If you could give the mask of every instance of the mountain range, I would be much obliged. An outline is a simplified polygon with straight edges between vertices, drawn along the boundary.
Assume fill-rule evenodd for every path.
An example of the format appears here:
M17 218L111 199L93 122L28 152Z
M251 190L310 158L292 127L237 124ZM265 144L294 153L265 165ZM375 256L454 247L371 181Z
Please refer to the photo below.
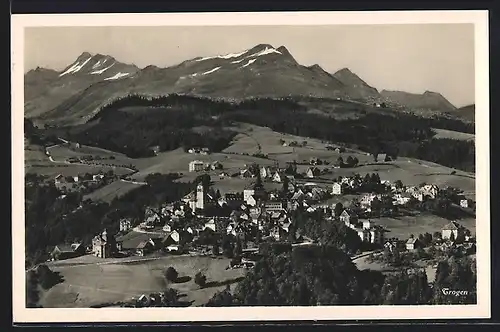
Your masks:
M318 65L306 66L299 64L284 46L276 48L268 44L260 44L254 47L237 53L189 59L177 65L165 68L151 65L141 69L134 65L120 62L111 56L84 52L72 63L60 72L45 68L37 68L25 73L25 116L45 122L53 122L59 124L80 123L85 122L90 118L104 105L116 98L133 93L154 96L173 93L194 95L235 100L254 97L265 97L276 98L288 96L304 96L322 98L338 98L369 104L384 102L388 105L410 110L452 113L458 109L438 93L427 91L421 95L398 91L380 91L369 85L346 67L332 74L326 71Z

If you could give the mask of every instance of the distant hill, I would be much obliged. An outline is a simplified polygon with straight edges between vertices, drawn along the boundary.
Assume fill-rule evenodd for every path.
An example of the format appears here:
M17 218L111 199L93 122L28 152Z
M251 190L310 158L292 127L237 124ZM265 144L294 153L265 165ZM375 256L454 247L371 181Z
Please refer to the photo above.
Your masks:
M379 99L381 97L377 89L369 85L357 75L347 68L343 68L332 75L336 78L341 82L349 88L347 90L350 97L360 100Z
M462 119L474 122L475 120L475 104L471 104L471 105L464 106L456 110L455 113L458 117L462 118Z
M406 107L417 113L422 112L448 112L455 111L456 107L450 103L447 99L437 92L426 91L422 94L418 94L401 91L396 91L382 90L380 93L382 97L388 100L388 103Z

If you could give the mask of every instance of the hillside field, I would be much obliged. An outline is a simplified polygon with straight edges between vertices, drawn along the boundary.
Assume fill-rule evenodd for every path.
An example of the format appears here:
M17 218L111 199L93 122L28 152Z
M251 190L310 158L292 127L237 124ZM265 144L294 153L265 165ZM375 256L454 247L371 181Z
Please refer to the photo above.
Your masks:
M244 276L244 269L226 269L230 260L225 258L215 259L208 257L184 256L168 256L147 260L143 259L133 263L104 264L94 263L84 265L68 266L56 266L50 267L61 274L64 279L62 283L56 285L42 294L40 303L43 307L82 308L107 303L112 303L129 300L133 297L137 298L143 294L162 291L169 287L179 290L182 296L180 300L191 306L198 306L205 303L218 291L222 290L235 279ZM163 274L165 269L172 265L179 273L180 278L184 277L188 281L180 283L167 284ZM207 288L201 289L194 282L194 276L197 272L201 272L207 276Z
M475 141L475 135L473 134L466 133L448 130L435 128L431 129L437 134L433 137L440 139L441 138L446 138L458 140Z
M181 181L191 181L203 172L188 172L188 163L196 159L206 163L217 161L222 163L223 169L208 172L214 182L214 186L222 192L240 191L254 179L220 178L220 173L225 172L230 175L253 163L269 166L277 164L284 168L288 162L297 161L299 172L306 172L310 158L315 157L328 162L328 166L317 166L321 168L327 167L332 170L331 174L322 175L316 179L305 179L303 181L321 183L328 187L338 176L348 176L358 173L362 176L368 173L378 172L381 179L391 181L401 180L406 185L418 185L422 183L433 183L441 187L453 186L464 191L467 197L475 199L475 174L462 171L430 162L409 158L400 157L396 161L375 163L371 155L351 149L341 153L326 149L326 145L337 146L334 142L329 143L314 139L301 137L275 132L268 128L245 124L240 124L231 128L239 132L229 147L220 153L206 155L185 153L182 149L159 153L156 157L133 159L121 154L97 148L83 146L79 150L64 146L51 147L51 154L58 163L53 163L43 157L43 153L35 149L27 150L26 154L32 155L31 159L41 159L35 163L26 163L27 171L54 176L60 173L64 175L75 175L87 172L94 173L98 171L112 169L118 174L128 174L132 171L115 165L132 164L139 170L130 177L135 181L143 182L148 175L154 173L182 173ZM136 186L129 183L115 182L88 196L110 201L116 195L120 195ZM64 164L63 160L75 155L90 155L107 157L108 159L96 160L92 166L71 164ZM360 166L353 168L333 168L334 164L340 156L345 160L350 156L358 158ZM308 141L305 147L282 146L281 139L288 144L293 141L301 142ZM268 159L251 156L259 152L268 155ZM279 184L267 183L268 189L279 187ZM112 154L115 159L109 159Z

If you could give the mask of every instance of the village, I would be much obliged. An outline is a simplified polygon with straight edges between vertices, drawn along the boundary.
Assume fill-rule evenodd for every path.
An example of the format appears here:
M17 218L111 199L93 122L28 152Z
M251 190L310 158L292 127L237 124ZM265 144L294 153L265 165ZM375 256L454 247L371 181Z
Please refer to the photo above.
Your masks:
M187 168L189 173L199 173L197 188L177 202L167 202L158 206L147 206L143 220L121 219L117 234L110 234L105 230L95 236L91 244L76 243L71 245L59 245L54 248L51 259L56 260L88 254L101 258L176 254L207 255L217 256L222 254L232 259L229 267L252 267L255 262L255 254L262 250L262 243L287 243L293 246L321 244L320 240L309 237L297 227L294 212L299 211L333 223L341 223L356 233L365 246L351 256L388 250L414 251L431 244L427 237L430 233L410 234L405 238L387 236L392 231L376 222L378 217L400 215L431 204L435 201L446 198L455 208L472 214L475 203L453 188L439 188L431 183L418 186L406 186L400 181L392 183L380 179L378 173L368 174L363 178L358 174L348 177L339 177L331 184L313 181L326 171L317 167L323 163L316 158L311 158L308 169L302 173L297 172L297 163L288 163L286 168L262 166L256 164L246 165L237 173L231 174L225 173L222 163L218 161L207 163L192 159ZM444 247L474 247L474 235L456 220L451 221L438 232L433 232L433 245ZM216 171L220 177L232 177L251 178L252 182L242 191L220 193L212 184L208 171ZM264 190L267 183L279 184L280 189ZM357 162L348 157L349 163Z

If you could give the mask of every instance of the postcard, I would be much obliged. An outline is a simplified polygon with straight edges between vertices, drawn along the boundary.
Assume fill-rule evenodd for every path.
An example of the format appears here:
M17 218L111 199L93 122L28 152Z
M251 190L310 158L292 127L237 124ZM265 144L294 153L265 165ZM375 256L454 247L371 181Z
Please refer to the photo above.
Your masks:
M13 322L154 322L232 321L460 319L490 317L489 104L488 11L319 12L12 15L12 80Z

